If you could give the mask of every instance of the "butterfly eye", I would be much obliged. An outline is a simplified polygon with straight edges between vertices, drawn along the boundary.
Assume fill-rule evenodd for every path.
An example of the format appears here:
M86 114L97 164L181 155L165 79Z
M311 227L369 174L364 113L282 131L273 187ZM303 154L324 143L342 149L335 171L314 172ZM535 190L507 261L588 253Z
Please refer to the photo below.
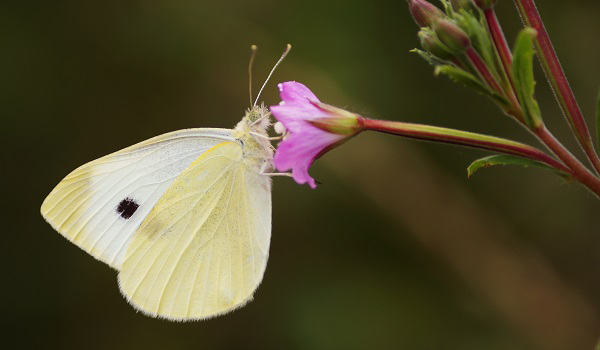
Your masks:
M252 111L248 113L248 118L250 122L254 122L257 121L260 116L259 113L255 112L256 111Z

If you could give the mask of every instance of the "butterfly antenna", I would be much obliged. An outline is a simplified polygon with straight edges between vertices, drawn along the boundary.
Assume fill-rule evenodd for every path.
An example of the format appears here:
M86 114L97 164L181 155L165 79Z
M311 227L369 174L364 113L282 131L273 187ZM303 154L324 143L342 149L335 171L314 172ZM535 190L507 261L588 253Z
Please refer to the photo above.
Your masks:
M291 45L289 44L288 43L282 55L275 65L274 66L269 74L261 88L253 105L254 106L256 106L262 92L275 70L287 55L291 49Z
M249 93L250 107L251 109L253 105L252 92L252 70L255 57L256 57L257 47L256 45L252 45L251 48L251 54L248 68L249 82Z

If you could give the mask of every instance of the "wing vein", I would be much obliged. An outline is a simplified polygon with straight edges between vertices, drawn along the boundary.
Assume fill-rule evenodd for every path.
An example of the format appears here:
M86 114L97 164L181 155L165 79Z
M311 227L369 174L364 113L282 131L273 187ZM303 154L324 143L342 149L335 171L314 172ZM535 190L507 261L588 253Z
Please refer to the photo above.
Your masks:
M175 222L169 226L167 230L161 230L161 232L150 245L141 256L144 256L154 245L158 240L164 233L169 231L181 218L180 218ZM229 167L222 172L220 176L215 179L204 193L200 194L200 198L195 202L194 206L201 200L208 190L212 189L217 181L229 168ZM143 281L147 278L147 274L149 270L144 273L144 277L140 279L140 280L136 287L132 293L133 296ZM167 207L165 209L179 203L188 198L189 198L195 195L190 195L171 204ZM159 213L157 213L151 218L147 217L145 226L149 224ZM131 270L135 270L141 259L140 257ZM132 251L131 254L137 253L137 247L136 250ZM208 159L217 158L219 156L214 156ZM137 230L143 230L142 226ZM194 194L198 196L198 193Z
M231 181L230 192L228 198L227 205L223 215L218 225L213 233L213 237L223 223L226 216L227 216L230 202L231 202L231 196L235 182L236 178L235 176ZM186 315L189 315L189 310L191 298L196 285L196 280L201 269L199 269L194 278L192 285L192 290L189 297L186 311ZM202 305L201 310L204 311L206 294L207 289L206 284L210 269L209 265L207 272L205 279L204 291L202 301ZM212 248L211 250L211 258L208 258L209 264L212 257ZM200 247L198 247L194 255L199 251ZM185 269L189 268L189 266ZM214 243L213 246L214 249Z

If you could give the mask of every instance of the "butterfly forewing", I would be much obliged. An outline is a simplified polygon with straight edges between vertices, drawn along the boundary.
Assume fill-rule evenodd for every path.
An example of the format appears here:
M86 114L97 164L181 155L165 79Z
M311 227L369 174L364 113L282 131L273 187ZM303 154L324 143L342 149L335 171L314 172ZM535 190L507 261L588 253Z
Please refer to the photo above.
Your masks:
M119 269L124 259L126 250L133 234L163 194L179 174L208 149L227 140L232 140L232 130L224 129L188 129L161 135L85 164L72 172L63 179L46 198L41 209L42 215L57 231L95 257L115 268Z
M242 145L238 142L224 142L207 151L191 164L171 185L147 216L135 234L127 252L119 277L121 290L135 307L148 314L177 320L201 319L221 314L241 306L251 299L253 293L261 282L267 262L271 229L271 214L270 179L257 173L256 168L245 165Z

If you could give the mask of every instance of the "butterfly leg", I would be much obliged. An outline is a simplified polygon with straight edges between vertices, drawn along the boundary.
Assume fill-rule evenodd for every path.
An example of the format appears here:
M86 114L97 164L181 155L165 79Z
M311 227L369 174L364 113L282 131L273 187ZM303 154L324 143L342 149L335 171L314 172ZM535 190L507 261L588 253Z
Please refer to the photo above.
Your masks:
M272 115L271 114L270 112L262 116L250 124L251 127L255 125L261 121L266 118L268 118Z
M281 176L292 177L292 174L290 173L261 173L261 175L268 176Z
M286 176L290 177L293 175L290 173L280 173L266 172L267 168L271 165L267 162L263 163L260 171L260 175L269 176Z
M255 132L249 132L254 136L259 137L270 141L273 140L279 140L283 139L283 134L282 136L274 137L270 137L263 135L260 134Z

